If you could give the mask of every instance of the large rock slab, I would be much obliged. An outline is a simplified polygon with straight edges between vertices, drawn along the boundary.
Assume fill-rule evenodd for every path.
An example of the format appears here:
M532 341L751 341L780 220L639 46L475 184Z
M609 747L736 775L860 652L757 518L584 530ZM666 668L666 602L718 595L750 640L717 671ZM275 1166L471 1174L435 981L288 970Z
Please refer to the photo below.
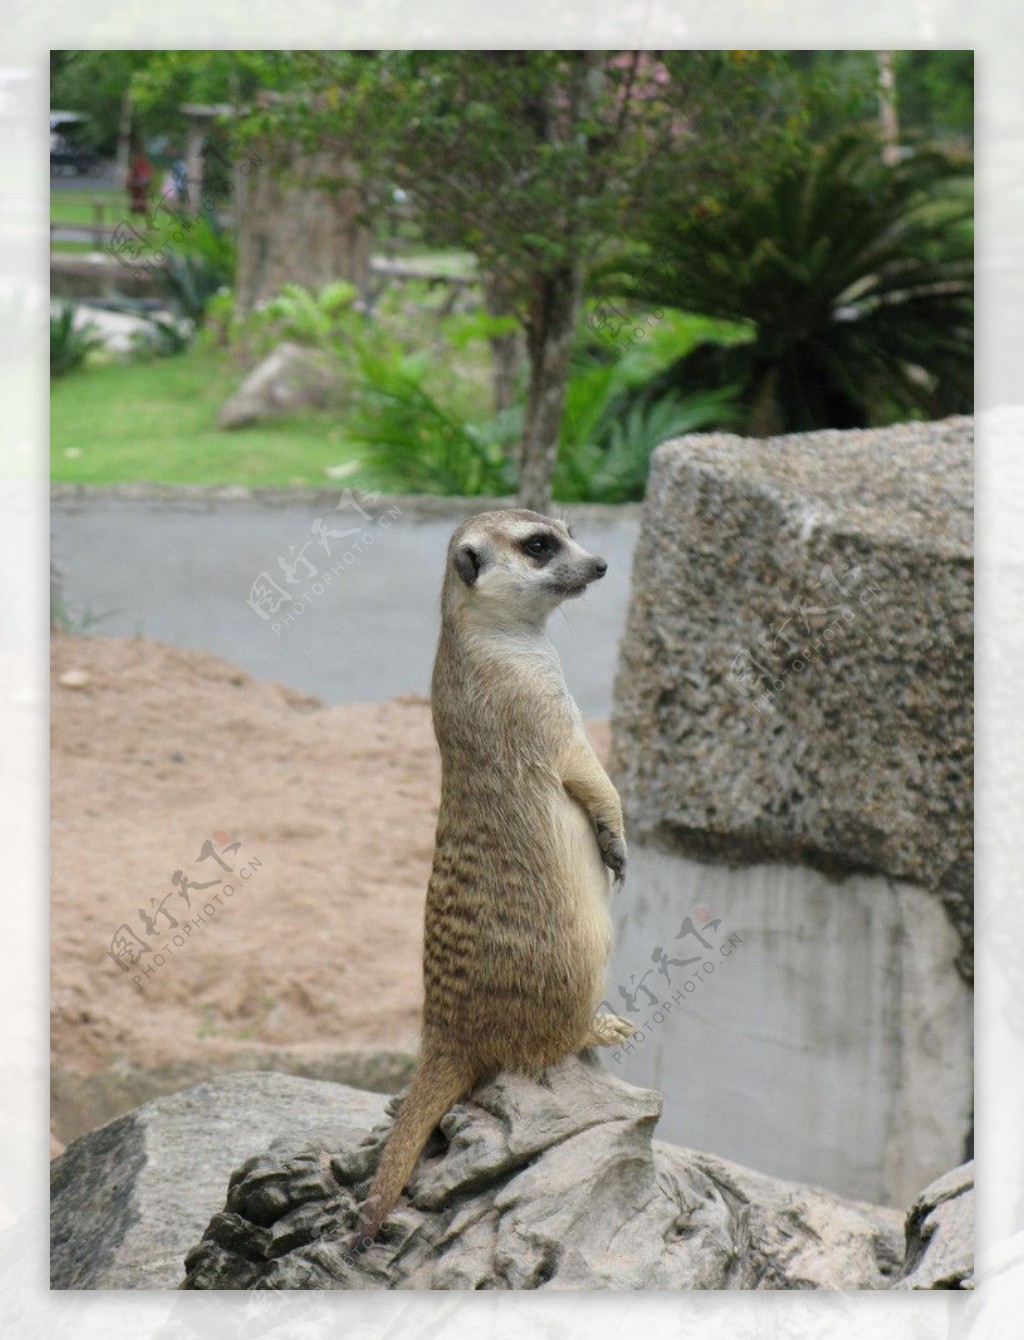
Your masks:
M763 440L703 434L665 443L655 452L633 569L630 611L616 678L612 771L624 801L631 872L614 908L616 941L606 994L612 1008L643 1026L643 1043L624 1049L615 1073L666 1094L665 1138L714 1146L725 1156L782 1178L798 1176L851 1197L899 1206L966 1155L972 1123L972 419L956 418L873 431L825 432ZM727 964L719 941L704 924L741 943Z
M232 1074L150 1102L76 1140L51 1164L51 1287L57 1289L128 1289L175 1288L182 1277L184 1255L222 1202L226 1180L239 1162L265 1149L268 1143L286 1129L298 1138L317 1136L343 1143L380 1116L384 1097L322 1082L264 1072Z
M225 1204L188 1257L187 1288L639 1289L883 1288L897 1278L903 1254L902 1215L774 1180L706 1155L653 1141L661 1095L629 1085L604 1071L592 1056L581 1056L552 1067L541 1082L504 1073L446 1115L411 1182L409 1202L395 1214L388 1238L357 1254L345 1245L389 1123L341 1145L286 1137L233 1172Z
M972 479L973 419L955 419L868 431L815 433L763 440L715 434L686 437L661 445L654 455L634 567L631 609L616 682L613 771L623 798L631 838L697 858L745 861L791 859L841 872L868 871L912 881L940 895L961 937L960 968L970 974L972 936Z
M932 1179L964 1159L972 1112L973 993L952 966L960 947L957 934L936 897L913 883L860 873L839 879L795 862L763 862L735 867L672 854L632 839L626 887L613 900L615 944L605 992L608 1007L637 1025L637 1037L604 1055L609 1071L631 1083L656 1089L664 1095L661 1138L705 1149L778 1178L810 1182L859 1200L905 1208Z
M397 1101L331 1083L269 1073L232 1075L148 1104L76 1141L53 1166L51 1223L53 1288L315 1289L411 1288L916 1289L971 1287L972 1170L959 1169L922 1194L909 1215L906 1243L902 1214L765 1176L705 1153L654 1140L661 1095L634 1087L605 1072L591 1052L551 1068L540 1081L505 1073L450 1110L429 1145L382 1241L357 1254L346 1243Z
M908 1213L906 1225L906 1253L898 1289L949 1289L974 1287L974 1167L973 1160L949 1172L928 1186L917 1198Z

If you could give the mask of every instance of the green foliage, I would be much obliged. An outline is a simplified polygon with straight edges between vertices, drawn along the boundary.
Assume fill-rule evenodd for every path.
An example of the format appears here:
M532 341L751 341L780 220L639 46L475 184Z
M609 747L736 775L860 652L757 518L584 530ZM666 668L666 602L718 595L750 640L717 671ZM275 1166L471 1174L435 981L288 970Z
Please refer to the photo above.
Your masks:
M344 351L355 337L360 318L354 307L359 291L349 283L338 281L326 286L317 294L296 283L285 284L275 297L251 313L234 327L234 335L248 357L261 357L282 341L292 341L318 348Z
M221 287L220 272L203 257L193 254L175 254L167 257L164 269L160 273L160 285L172 309L181 316L201 324L208 303Z
M192 343L192 330L191 325L144 312L148 327L138 331L132 336L133 351L136 358L145 359L156 357L170 357L185 353Z
M109 156L116 150L123 95L131 90L134 128L144 139L165 134L183 144L188 122L180 107L187 103L229 104L254 97L259 89L285 87L274 73L282 64L274 59L277 53L256 51L175 51L68 50L50 52L50 107L83 112L89 116L98 147Z
M895 99L901 135L914 140L973 140L973 51L919 50L892 52L895 81ZM790 51L784 57L801 85L803 113L810 138L818 143L853 127L869 129L878 123L880 83L879 53L873 50L817 51Z
M617 369L616 389L626 390L643 385L667 365L706 342L727 345L746 341L754 337L751 323L718 319L665 307L616 298L611 318L613 328L606 334L601 328L602 298L588 300L584 306L585 320L578 333L576 367L584 367L591 362L614 362ZM598 287L603 283L602 273L616 273L619 267L613 265L596 271L594 282Z
M471 424L440 404L423 385L429 367L422 358L403 357L392 351L364 349L359 353L362 383L356 412L346 425L347 436L357 444L361 466L378 487L399 491L462 495L505 495L515 488L507 451L521 427L521 410L492 418L482 424Z
M969 143L973 141L974 109L974 52L970 50L919 50L894 52L894 67L899 118L902 128L937 138L957 137Z
M92 321L77 324L75 320L76 308L74 303L67 302L58 306L57 311L50 311L50 377L62 377L81 366L91 350L101 347L102 343L97 325Z
M650 402L671 391L712 389L735 382L743 410L742 430L753 435L888 422L913 414L935 417L971 408L973 271L968 165L923 149L893 167L884 167L875 140L846 134L810 157L785 164L757 188L714 202L713 211L679 217L661 214L647 236L655 256L621 265L616 283L607 272L602 281L640 301L753 324L753 340L727 348L706 343L676 362L648 385L641 399Z
M241 126L243 134L281 134L320 149L336 144L358 157L368 214L375 219L395 208L394 187L402 187L429 243L472 250L483 268L500 274L516 298L517 314L526 321L536 276L587 259L633 215L672 184L675 196L742 164L763 164L772 143L786 134L769 112L798 103L785 63L774 53L527 51L386 51L298 53L275 65L276 78L305 83L308 95L254 110Z
M165 267L158 272L162 288L170 305L176 314L201 326L211 299L233 283L236 263L236 251L233 238L213 221L201 216L197 219L184 219L167 224L153 241L153 251L164 251Z
M620 392L621 377L614 366L597 366L574 375L568 385L552 491L559 500L617 503L643 499L652 451L665 440L715 424L730 422L732 393L731 387L684 399L671 394L653 403L629 402Z
M501 415L470 422L426 386L432 371L431 359L403 354L393 345L378 341L373 353L363 346L359 357L358 410L346 425L346 435L357 444L362 468L379 487L405 492L505 496L516 489L513 448L522 426L523 400ZM566 501L620 502L643 498L651 452L667 438L730 420L730 389L684 399L671 397L654 405L630 405L624 393L636 380L642 360L598 363L581 356L568 383L553 488L554 496ZM492 321L471 319L454 323L467 335L488 332Z
M75 111L89 116L88 136L102 153L112 155L116 148L123 97L130 84L139 60L145 58L149 53L122 51L50 51L50 105L51 109Z

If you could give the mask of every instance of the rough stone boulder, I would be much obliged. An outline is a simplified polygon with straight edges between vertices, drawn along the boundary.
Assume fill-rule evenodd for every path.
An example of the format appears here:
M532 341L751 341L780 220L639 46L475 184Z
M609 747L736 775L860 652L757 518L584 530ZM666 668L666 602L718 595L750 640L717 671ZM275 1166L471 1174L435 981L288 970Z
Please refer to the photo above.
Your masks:
M959 418L866 431L829 431L758 440L711 433L665 442L654 454L634 563L629 614L616 679L611 772L623 799L631 861L625 890L614 902L615 941L606 994L610 1007L638 1025L634 1044L610 1059L616 1075L665 1094L664 1139L705 1147L781 1178L806 1180L855 1199L901 1207L967 1154L972 1126L972 748L972 418Z
M941 897L962 938L961 969L970 973L972 910L973 743L972 498L973 419L955 418L868 431L831 431L760 440L711 433L664 443L654 455L633 574L632 601L616 684L613 773L623 798L631 838L691 857L737 861L791 860L839 872L866 871L913 882Z
M396 1214L391 1236L360 1254L349 1254L344 1242L376 1161L387 1123L358 1143L341 1147L284 1139L234 1172L225 1205L188 1258L188 1288L590 1288L882 1288L896 1276L903 1253L901 1216L803 1188L784 1185L707 1156L652 1141L661 1095L633 1087L608 1074L591 1058L571 1058L550 1070L542 1083L505 1073L449 1112L413 1179L410 1203Z
M898 1289L939 1289L974 1288L974 1164L970 1161L939 1178L923 1191L911 1207L906 1220L906 1253Z
M267 1073L233 1075L154 1101L74 1142L53 1166L51 1218L53 1288L173 1288L205 1289L492 1288L829 1289L954 1288L970 1270L969 1199L964 1174L954 1174L948 1189L929 1189L912 1214L911 1274L906 1277L903 1215L804 1186L779 1181L709 1155L653 1140L661 1095L623 1083L586 1054L551 1069L541 1083L505 1073L453 1108L435 1134L383 1239L361 1254L345 1246L396 1101L341 1085ZM944 1207L957 1203L955 1224Z
M73 1141L51 1165L51 1287L57 1289L130 1289L175 1288L181 1279L184 1255L222 1202L227 1178L239 1162L261 1151L284 1129L298 1139L318 1137L342 1144L361 1135L367 1124L379 1119L385 1097L328 1083L268 1072L248 1072L229 1075L153 1100Z
M324 352L286 341L280 345L255 368L219 411L217 422L220 428L236 428L252 422L298 412L307 408L324 408L339 396L341 373L336 363Z

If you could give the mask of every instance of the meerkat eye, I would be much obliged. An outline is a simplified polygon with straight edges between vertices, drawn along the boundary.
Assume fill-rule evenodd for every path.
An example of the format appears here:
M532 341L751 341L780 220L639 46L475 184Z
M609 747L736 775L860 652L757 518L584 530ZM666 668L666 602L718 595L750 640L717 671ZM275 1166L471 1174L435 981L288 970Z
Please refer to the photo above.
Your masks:
M553 556L561 546L555 537L547 533L542 533L530 537L522 542L522 550L529 555L535 557Z

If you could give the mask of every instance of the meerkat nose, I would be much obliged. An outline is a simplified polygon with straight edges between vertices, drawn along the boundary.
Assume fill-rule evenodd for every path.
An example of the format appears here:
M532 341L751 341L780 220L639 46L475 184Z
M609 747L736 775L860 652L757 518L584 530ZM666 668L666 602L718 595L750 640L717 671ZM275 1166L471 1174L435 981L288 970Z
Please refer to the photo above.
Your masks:
M595 558L593 566L594 578L600 578L605 575L608 566L606 561L601 558Z

